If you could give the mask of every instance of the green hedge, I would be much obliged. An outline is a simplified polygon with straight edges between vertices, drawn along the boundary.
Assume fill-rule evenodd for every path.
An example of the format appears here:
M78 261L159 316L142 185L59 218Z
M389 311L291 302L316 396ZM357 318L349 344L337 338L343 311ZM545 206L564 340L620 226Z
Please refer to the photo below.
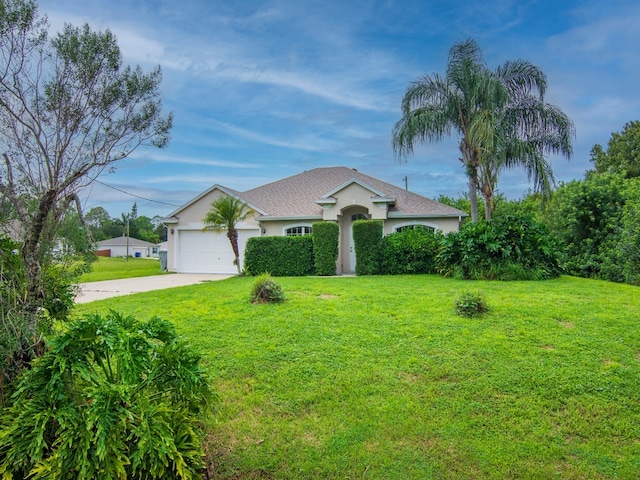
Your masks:
M436 272L436 257L439 251L442 234L422 228L417 228L387 235L381 240L379 274L431 274Z
M317 222L312 225L312 233L315 269L317 275L326 276L334 275L336 271L336 262L338 257L339 239L339 228L337 223L329 222Z
M383 222L380 220L356 220L353 225L353 235L356 257L356 275L369 275L379 273L379 256L380 244L383 232Z
M310 235L304 236L275 236L253 237L248 240L245 251L244 266L246 272L251 275L259 275L267 272L273 276L302 276L314 274L313 241Z

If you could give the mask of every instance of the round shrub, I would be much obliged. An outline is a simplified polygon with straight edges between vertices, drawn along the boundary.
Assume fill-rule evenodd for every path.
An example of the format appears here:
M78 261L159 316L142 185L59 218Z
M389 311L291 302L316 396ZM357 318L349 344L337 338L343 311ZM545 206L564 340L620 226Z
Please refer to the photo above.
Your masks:
M455 311L458 315L469 318L479 316L489 311L488 304L481 293L463 292L455 301Z
M253 284L251 295L251 303L278 303L284 301L284 294L280 285L272 278L270 274L266 273L257 277Z
M390 234L383 238L380 249L380 274L430 274L436 272L436 256L439 250L442 234L423 228L416 228Z

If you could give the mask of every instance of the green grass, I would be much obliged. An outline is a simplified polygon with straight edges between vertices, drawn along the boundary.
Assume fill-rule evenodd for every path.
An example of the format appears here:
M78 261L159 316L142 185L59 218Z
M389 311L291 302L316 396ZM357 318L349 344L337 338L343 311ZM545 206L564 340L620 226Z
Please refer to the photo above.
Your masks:
M127 278L142 277L169 273L161 270L157 259L141 258L136 258L132 257L127 259L119 257L98 257L97 261L91 264L92 271L81 276L78 282L80 283Z
M636 287L568 277L542 282L466 282L432 276L317 278L279 278L287 298L283 304L252 305L248 300L253 278L240 278L118 298L77 306L76 314L114 309L145 319L155 315L171 320L202 353L221 401L221 412L211 434L208 456L212 478L247 479L363 478L368 479L449 479L558 478L567 479L640 478L640 290ZM455 316L454 301L462 291L482 292L491 311L478 319Z

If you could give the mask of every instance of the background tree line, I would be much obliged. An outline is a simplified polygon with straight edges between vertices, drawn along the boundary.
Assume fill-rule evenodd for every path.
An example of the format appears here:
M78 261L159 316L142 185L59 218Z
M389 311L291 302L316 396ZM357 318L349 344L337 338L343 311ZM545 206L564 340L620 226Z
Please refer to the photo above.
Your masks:
M166 241L166 227L162 224L160 216L149 217L137 214L137 204L134 203L130 212L122 213L120 217L110 217L109 213L102 207L93 207L84 214L84 225L77 211L69 210L64 217L59 233L59 238L64 247L76 252L86 252L91 250L96 242L116 237L125 236L154 243Z

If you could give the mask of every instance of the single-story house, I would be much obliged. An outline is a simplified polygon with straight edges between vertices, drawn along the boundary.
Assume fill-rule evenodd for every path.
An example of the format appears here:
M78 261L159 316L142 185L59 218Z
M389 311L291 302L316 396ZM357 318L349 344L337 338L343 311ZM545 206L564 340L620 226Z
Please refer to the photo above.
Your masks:
M103 256L116 257L123 257L127 256L148 258L146 257L158 258L159 254L159 246L153 243L131 237L121 236L97 242L96 252L110 252Z
M351 225L358 219L381 219L384 223L384 235L420 224L446 233L457 230L466 213L346 167L327 167L314 169L242 192L216 184L173 212L162 220L168 228L167 267L169 271L184 273L236 273L233 252L225 232L216 232L204 229L203 219L214 201L221 196L232 196L245 202L254 212L247 219L237 225L241 264L247 240L254 236L277 236L310 234L313 222L324 221L336 222L340 226L339 253L336 268L338 274L354 272L356 264Z

